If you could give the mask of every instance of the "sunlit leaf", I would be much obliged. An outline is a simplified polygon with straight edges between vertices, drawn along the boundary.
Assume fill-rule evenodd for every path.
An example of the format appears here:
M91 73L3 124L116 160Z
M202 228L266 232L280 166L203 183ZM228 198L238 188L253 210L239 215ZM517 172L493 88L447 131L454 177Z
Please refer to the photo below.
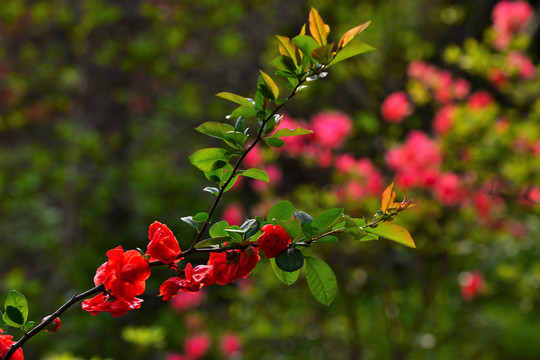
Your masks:
M328 36L330 31L330 27L326 24L324 22L316 9L312 7L309 16L309 27L310 33L317 43L321 45L326 45Z
M257 110L254 105L250 103L249 105L243 105L235 109L230 115L231 118L241 117L245 117L245 118L249 117L253 117L257 116Z
M287 272L289 271L284 271L278 267L276 263L275 258L271 258L273 259L270 259L271 266L277 278L284 283L284 284L289 285L293 284L298 279L299 275L299 271Z
M296 129L292 129L282 128L277 130L273 135L273 137L282 137L297 136L311 134L314 132L311 130L306 129L299 127L294 128Z
M293 43L298 46L298 47L306 57L306 59L310 59L314 61L311 52L316 49L320 46L311 36L305 35L301 35L294 37L292 40ZM304 67L308 64L304 62L303 67Z
M275 100L278 99L279 95L279 88L272 78L268 75L262 71L260 71L262 77L264 82L268 89L271 93L273 97L271 99Z
M388 208L394 203L394 200L396 196L396 194L393 190L394 185L392 182L384 191L382 195L381 208L382 213L385 213Z
M200 212L193 216L193 220L197 222L206 222L204 221L208 220L208 213L204 212Z
M319 47L311 52L312 57L320 63L322 64L327 62L328 58L329 58L334 46L334 43L332 43Z
M328 209L316 217L314 219L311 225L313 229L315 235L319 235L326 231L330 230L342 217L343 211L345 209L336 208L332 209Z
M234 102L240 105L244 105L248 106L249 105L253 106L253 104L247 98L243 97L242 96L227 92L221 92L215 95L217 96L227 100Z
M225 229L229 227L229 224L225 221L223 220L211 226L209 230L209 235L212 237L219 237L228 236L226 232L225 233Z
M15 290L11 290L6 298L4 302L4 308L5 312L3 315L3 320L10 326L19 327L25 324L27 320L28 316L28 304L25 296L21 293Z
M269 181L269 177L268 173L263 170L253 168L245 170L242 174L241 172L241 176L248 177L255 179L264 181L268 183Z
M225 133L230 131L234 131L234 127L228 124L224 123L210 121L202 124L194 129L202 133L215 138L224 139Z
M276 35L278 42L279 51L281 55L288 57L293 61L295 66L298 66L298 63L299 59L297 58L298 54L298 50L296 46L290 39L290 38L284 36Z
M377 227L374 228L368 227L364 229L369 233L372 233L389 240L397 242L401 244L413 248L417 248L411 236L407 230L401 226L390 222L379 222Z
M360 33L368 27L371 23L371 21L368 21L347 31L342 37L338 45L338 50L344 47L348 44Z
M265 143L271 147L280 148L286 145L285 141L277 137L273 136L272 137L264 138Z
M353 40L346 46L339 51L335 57L329 64L329 66L334 65L342 61L354 56L371 51L376 49L361 41L357 40Z
M274 219L283 220L290 220L293 215L294 211L294 207L292 203L286 200L277 203L270 209L267 215L267 221L270 221Z
M190 162L196 167L204 172L216 170L213 167L216 162L221 161L228 162L231 156L227 154L227 150L222 148L207 148L196 151L189 158Z
M305 256L305 268L308 285L311 292L317 301L324 305L329 306L335 298L337 294L337 280L333 271L324 261L310 256Z

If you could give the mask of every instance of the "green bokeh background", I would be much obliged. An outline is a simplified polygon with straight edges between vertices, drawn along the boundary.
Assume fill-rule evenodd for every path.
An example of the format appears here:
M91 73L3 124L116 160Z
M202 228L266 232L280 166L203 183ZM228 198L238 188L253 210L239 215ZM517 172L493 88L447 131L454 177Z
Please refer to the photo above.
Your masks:
M314 5L331 28L334 39L352 27L371 19L373 23L361 38L378 50L335 66L326 80L317 82L287 106L287 113L304 119L323 109L337 109L353 116L358 130L350 149L382 163L381 138L402 138L407 126L386 128L379 116L380 103L388 94L404 87L407 63L422 58L441 65L446 45L461 42L467 37L480 38L489 24L494 1L395 0L389 1L317 1L253 0L144 1L64 0L34 1L2 0L0 12L0 294L16 289L28 296L31 319L38 321L75 294L90 288L95 269L106 260L105 252L113 247L146 248L148 225L156 220L169 225L185 249L195 234L179 218L209 209L212 197L200 190L210 184L187 160L192 151L215 143L193 129L204 121L223 121L231 105L213 95L223 90L249 96L261 69L272 73L269 63L276 54L275 34L294 36L306 21L309 10ZM433 205L433 213L406 220L421 250L416 251L381 242L328 246L314 251L335 269L341 290L333 306L325 307L313 300L303 280L289 288L278 282L265 259L253 272L250 292L236 285L209 288L206 304L190 312L200 316L215 341L206 359L221 359L217 345L220 334L235 331L244 341L244 359L536 359L540 357L539 267L535 262L540 249L533 241L540 235L538 211L520 217L532 231L526 246L512 241L507 234L495 234L474 223L473 216ZM103 313L94 317L75 306L62 316L62 330L55 335L40 333L24 347L26 359L164 359L168 351L181 352L188 331L183 323L187 314L177 313L155 295L169 272L157 268L147 286L142 309L117 319ZM488 295L476 302L464 302L459 295L458 273L474 268L499 271L488 283ZM540 49L538 32L531 42L530 55L538 64ZM463 255L455 243L468 238L475 250ZM302 204L312 204L316 213L326 206L300 194ZM249 206L253 193L243 192L231 196ZM139 335L125 336L126 327L141 326ZM509 243L518 247L518 256L507 259ZM280 190L287 192L299 185L291 181ZM489 248L489 256L476 255Z

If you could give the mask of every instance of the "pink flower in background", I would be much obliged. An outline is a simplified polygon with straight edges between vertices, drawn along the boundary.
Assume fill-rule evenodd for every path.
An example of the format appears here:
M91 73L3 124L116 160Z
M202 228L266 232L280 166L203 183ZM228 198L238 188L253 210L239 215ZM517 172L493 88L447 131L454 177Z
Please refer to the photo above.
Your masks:
M484 279L483 274L477 271L473 271L469 272L464 272L459 275L458 279L461 289L461 295L464 300L470 301L480 293L483 291L485 282Z
M180 312L197 307L205 300L206 294L202 288L199 292L180 292L174 297L170 300L170 304L174 310Z
M351 154L347 153L343 154L341 154L336 156L335 161L335 166L338 172L345 174L349 173L354 166L355 166L356 162L355 158Z
M263 159L262 152L260 146L256 145L246 156L243 161L244 161L244 165L248 168L258 167L259 166L263 163Z
M219 343L220 349L222 353L225 358L229 358L242 350L242 344L241 340L237 334L233 333L227 333L222 336Z
M521 192L520 203L524 206L536 206L540 205L540 187L536 186L532 186L527 188L526 188Z
M190 360L189 358L183 355L176 353L170 353L166 356L166 360Z
M282 179L282 171L280 167L276 165L270 164L263 169L269 174L270 183L261 180L251 179L251 185L255 191L261 192L266 189L270 186L276 186L280 184Z
M456 205L462 203L465 198L465 193L462 186L461 182L457 174L451 173L447 173L440 175L434 185L434 191L435 197L445 205Z
M490 94L486 91L481 90L474 93L469 97L468 104L467 104L470 109L475 110L481 110L491 106L494 102Z
M533 16L534 12L530 4L525 1L509 1L503 0L496 4L492 13L493 25L496 35L494 45L497 50L502 50L509 46L512 39L513 35L525 29Z
M381 106L381 112L384 119L388 122L401 122L409 115L413 112L413 108L404 92L400 91L392 94L387 97L383 102Z
M440 108L435 117L433 121L433 127L437 133L441 134L445 134L449 132L453 128L456 110L455 106L447 105L441 108Z
M241 204L237 203L229 203L225 208L223 211L222 216L223 220L227 221L230 225L241 225L244 221L245 217L244 214L244 210Z
M282 147L282 151L283 151L291 156L298 156L303 154L306 145L310 140L313 136L313 134L309 135L285 137L281 138L286 142L286 146ZM300 127L312 130L309 126L302 122L297 121L288 115L285 114L276 129L294 129Z
M456 80L455 81L453 85L454 96L458 99L460 100L466 97L470 90L470 84L464 79L460 78Z
M508 83L508 76L504 73L502 69L495 67L490 69L489 68L487 75L488 79L496 88L501 89L505 87Z
M521 77L525 79L530 79L536 76L536 69L534 65L528 56L520 52L516 51L511 51L506 58L506 62L517 72L518 72Z
M366 157L357 160L350 154L342 154L336 157L335 165L337 172L347 177L348 179L342 187L337 192L338 196L344 200L360 200L364 197L370 195L379 195L382 190L383 184L382 176L378 168L374 166L374 165L370 159Z
M316 115L311 118L311 128L314 132L314 141L323 148L335 149L342 145L344 141L349 135L352 129L352 121L349 116L339 112L323 112Z
M207 333L203 333L186 338L184 346L187 357L191 359L197 359L205 355L209 349L211 343L211 339Z

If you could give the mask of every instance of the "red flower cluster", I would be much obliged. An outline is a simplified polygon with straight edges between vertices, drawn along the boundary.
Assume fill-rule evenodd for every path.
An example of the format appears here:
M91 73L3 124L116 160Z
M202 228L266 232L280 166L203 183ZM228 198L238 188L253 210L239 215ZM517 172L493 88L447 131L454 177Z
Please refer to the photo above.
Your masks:
M288 245L291 241L291 239L285 230L279 225L275 226L271 224L266 224L261 229L263 232L259 237L257 242L260 250L264 253L267 258L273 258L286 249Z
M139 309L143 300L136 297L130 300L122 299L121 298L117 299L110 295L99 294L93 298L89 299L83 301L82 305L82 309L89 312L93 315L97 315L98 312L109 312L112 316L117 317L124 315L130 310Z
M534 15L534 11L530 4L525 1L508 1L504 0L497 3L493 10L492 15L496 37L494 43L495 49L502 50L509 46L514 35L524 30Z
M413 107L409 102L407 96L404 92L400 91L392 94L387 97L383 102L381 106L381 112L384 119L388 122L401 122L409 115L413 112Z
M13 336L9 335L0 335L0 359L1 358L5 355L14 342L13 340L12 342ZM11 356L10 360L23 360L23 353L21 348L20 348ZM1 334L3 330L0 327L0 334Z
M149 261L159 261L165 264L174 263L181 252L178 242L171 230L167 226L156 221L149 228L149 242L146 254L150 256Z
M213 276L216 283L221 285L225 285L238 279L247 277L256 265L260 259L257 248L250 246L242 251L237 249L219 253L211 253L207 264L213 266Z
M107 252L108 261L99 267L94 278L94 282L96 286L103 283L108 294L101 294L91 299L83 301L82 308L95 316L98 312L109 312L116 317L123 315L129 310L140 308L140 304L144 300L134 297L143 293L145 289L145 282L150 275L150 267L147 260L136 250L131 250L124 252L121 246Z
M213 267L208 265L200 265L193 268L192 263L187 263L183 276L174 277L167 280L160 286L160 296L162 296L164 300L168 300L176 295L179 291L192 292L197 292L204 286L208 286L214 283L213 276Z

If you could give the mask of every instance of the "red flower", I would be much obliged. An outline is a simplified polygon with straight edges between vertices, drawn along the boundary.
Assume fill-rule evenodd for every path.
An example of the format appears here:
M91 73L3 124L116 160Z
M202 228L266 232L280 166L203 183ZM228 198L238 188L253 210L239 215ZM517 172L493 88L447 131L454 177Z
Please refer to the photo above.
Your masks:
M394 122L398 123L404 120L407 116L411 114L414 110L412 106L409 102L406 93L400 91L392 94L387 97L383 102L381 106L381 112L384 119L388 122Z
M45 327L45 331L53 333L56 332L61 329L61 321L58 317L55 319ZM42 322L46 321L50 316L45 316L47 317L43 318Z
M197 359L201 357L207 353L211 344L211 339L207 333L203 333L189 337L185 340L185 344L184 346L186 354L189 359Z
M82 301L82 309L89 312L93 315L97 315L98 312L109 312L112 316L117 317L124 315L130 310L139 309L143 300L138 298L134 298L128 301L124 299L119 298L115 298L110 295L99 294L93 298Z
M214 283L212 275L213 267L208 265L200 265L193 268L190 262L188 263L184 271L183 277L174 277L167 280L160 286L160 296L163 296L163 300L167 300L175 296L179 291L192 292L197 292L204 286L208 286Z
M148 245L146 254L150 256L149 261L160 261L165 264L174 263L181 252L179 244L172 232L167 226L156 221L149 226L149 239L150 243Z
M291 239L284 229L279 225L275 225L267 224L262 227L263 234L260 235L258 239L258 245L260 250L264 253L267 258L273 258L277 255L285 250L291 241Z
M134 299L136 295L142 294L145 289L145 282L150 275L150 267L147 260L141 256L139 252L135 250L131 250L124 252L121 246L107 252L108 261L98 268L94 280L96 286L103 283L107 291L115 297L130 301Z
M12 341L13 336L9 335L0 335L0 359L1 358L5 355L14 342L15 341ZM23 360L23 353L21 348L19 348L10 358L10 360ZM3 330L0 327L0 334L1 334Z
M211 253L208 264L214 266L214 279L217 284L224 285L238 279L247 277L260 259L257 248L250 246L246 249L242 250L237 249L219 253Z
M484 278L481 272L475 271L471 272L465 272L461 274L460 273L459 282L461 286L461 294L463 299L468 301L471 300L484 290Z

